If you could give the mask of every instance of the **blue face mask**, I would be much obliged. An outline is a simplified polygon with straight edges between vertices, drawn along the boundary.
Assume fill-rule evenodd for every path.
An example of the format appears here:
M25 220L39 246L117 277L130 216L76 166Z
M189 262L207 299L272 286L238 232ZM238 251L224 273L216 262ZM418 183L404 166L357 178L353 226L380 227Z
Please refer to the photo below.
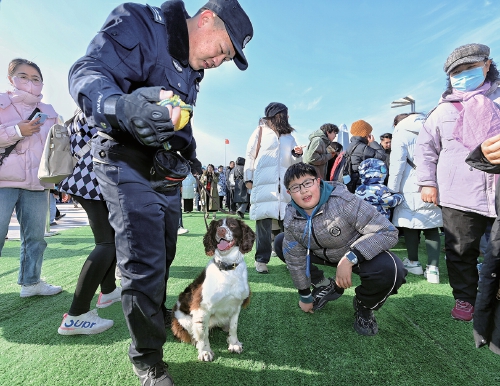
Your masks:
M451 84L453 88L459 91L471 91L476 89L484 82L485 78L483 71L484 66L478 67L467 70L460 73L455 76L450 76Z

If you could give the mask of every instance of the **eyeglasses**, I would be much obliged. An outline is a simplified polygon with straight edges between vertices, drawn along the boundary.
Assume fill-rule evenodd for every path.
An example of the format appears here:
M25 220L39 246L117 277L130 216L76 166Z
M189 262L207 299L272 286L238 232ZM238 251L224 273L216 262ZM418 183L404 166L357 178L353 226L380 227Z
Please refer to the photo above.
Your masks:
M19 79L22 84L26 84L31 81L32 84L35 85L39 85L43 84L42 80L38 78L36 78L30 79L27 75L21 74L19 75L14 76Z
M303 187L306 189L307 189L313 186L316 180L313 178L309 179L306 179L303 183L290 186L288 189L291 193L295 193L300 192L302 187Z

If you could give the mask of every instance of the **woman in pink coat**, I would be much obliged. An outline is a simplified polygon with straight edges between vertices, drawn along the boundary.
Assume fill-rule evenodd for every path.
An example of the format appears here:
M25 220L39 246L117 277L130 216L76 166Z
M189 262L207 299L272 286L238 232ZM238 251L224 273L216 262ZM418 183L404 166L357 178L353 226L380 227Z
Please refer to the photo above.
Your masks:
M21 287L20 297L27 297L38 295L53 295L62 291L62 287L49 285L40 279L43 256L46 245L44 238L46 218L48 210L48 190L54 184L44 184L38 179L37 174L48 131L57 119L57 114L51 105L41 103L42 96L43 80L40 68L36 64L25 59L14 59L9 63L8 78L14 89L0 94L0 256L5 241L11 216L15 209L20 226L21 242L20 268L17 282ZM38 111L45 115L40 118L31 118Z

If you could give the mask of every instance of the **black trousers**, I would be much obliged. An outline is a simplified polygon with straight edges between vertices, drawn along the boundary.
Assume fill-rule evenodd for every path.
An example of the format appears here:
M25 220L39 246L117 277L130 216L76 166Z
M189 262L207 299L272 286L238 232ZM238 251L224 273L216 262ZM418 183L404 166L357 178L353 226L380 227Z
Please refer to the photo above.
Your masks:
M114 238L115 236L114 231L109 222L107 206L103 201L93 200L88 200L78 196L73 196L73 199L79 203L86 212L89 220L89 224L93 232L95 243L95 248L89 255L83 266L79 276L72 303L69 311L69 315L75 316L83 314L89 311L91 302L99 285L101 286L101 291L105 294L111 293L116 287L115 273L116 259L116 252Z
M226 207L227 207L229 211L235 212L236 210L236 204L234 201L234 187L230 188L228 187L226 191Z
M127 147L99 137L92 142L94 157L94 167L102 193L108 206L110 223L114 229L117 255L117 263L122 275L122 305L125 318L132 340L129 350L130 361L139 368L144 370L163 359L163 344L167 341L164 320L166 316L166 285L169 275L169 270L176 252L177 231L181 212L179 187L161 194L152 189L149 179L153 156L142 152L134 147Z
M494 219L476 213L463 211L446 207L442 207L443 222L445 237L445 242L446 262L449 278L449 283L452 288L454 298L468 302L474 305L477 293L478 278L477 261L480 251L480 240L488 225L493 223Z
M405 279L407 272L400 258L390 251L384 251L371 259L354 266L352 271L359 276L361 280L361 284L355 288L356 298L368 309L379 310L390 295L396 294L398 290L406 281ZM337 265L325 260L311 253L310 258L311 263L310 267L311 279L311 283L318 283L322 281L324 277L324 273L315 265L324 265L335 266ZM275 252L282 261L285 261L282 246L284 237L284 233L280 233L275 239L274 244Z

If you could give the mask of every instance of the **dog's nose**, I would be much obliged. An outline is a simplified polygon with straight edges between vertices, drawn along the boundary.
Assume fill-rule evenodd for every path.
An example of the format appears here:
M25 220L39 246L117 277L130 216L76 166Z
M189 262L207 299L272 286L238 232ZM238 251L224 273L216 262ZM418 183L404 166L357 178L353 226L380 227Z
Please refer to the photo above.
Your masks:
M224 237L226 233L226 229L222 227L219 227L217 230L217 235L222 238Z

